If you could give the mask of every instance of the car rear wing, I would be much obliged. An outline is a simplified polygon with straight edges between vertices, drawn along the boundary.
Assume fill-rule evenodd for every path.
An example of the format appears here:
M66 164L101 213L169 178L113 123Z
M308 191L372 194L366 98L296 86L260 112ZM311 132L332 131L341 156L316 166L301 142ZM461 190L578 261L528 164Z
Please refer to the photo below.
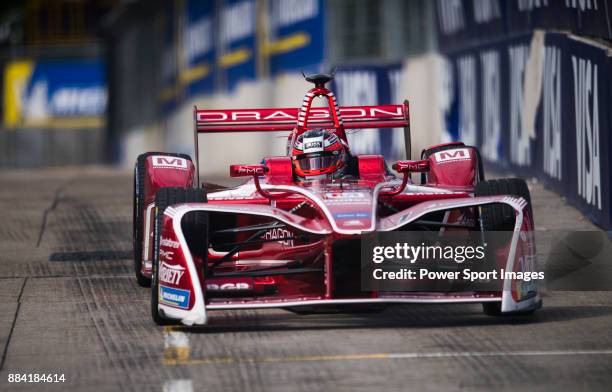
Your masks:
M218 110L205 110L194 107L194 114L195 127L198 133L280 131L291 131L296 128L301 114L299 108L260 109ZM408 103L406 100L402 105L352 106L338 108L340 122L346 129L380 128L396 128L409 126ZM307 116L303 116L304 122L303 127L335 128L334 118L329 108L317 107L311 108Z
M333 75L314 75L305 79L316 84L305 95L300 108L284 108L246 109L228 110L224 109L214 110L205 110L194 107L194 137L196 176L197 185L199 188L199 152L198 137L199 133L247 132L290 131L291 143L302 133L309 129L315 128L333 128L338 136L348 144L345 129L403 128L406 152L406 159L410 159L411 144L408 101L398 105L354 106L340 108L332 91L325 87L325 83L333 79ZM325 97L329 107L312 107L312 102L317 97Z

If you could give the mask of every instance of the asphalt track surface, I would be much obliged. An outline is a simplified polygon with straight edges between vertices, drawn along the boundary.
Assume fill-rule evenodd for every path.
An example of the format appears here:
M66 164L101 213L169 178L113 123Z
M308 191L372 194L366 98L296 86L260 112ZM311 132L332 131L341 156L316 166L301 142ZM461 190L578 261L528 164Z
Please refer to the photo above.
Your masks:
M281 310L218 312L212 318L211 325L203 328L155 327L149 315L149 291L137 285L131 273L131 177L128 173L99 168L79 170L16 171L0 173L0 349L1 355L0 390L217 391L273 391L494 390L611 390L612 380L612 291L547 291L544 308L530 318L494 318L483 315L479 305L394 306L378 314L320 314L301 316ZM537 184L531 184L536 221L540 229L571 228L593 229L589 222L560 198ZM9 373L64 373L66 381L61 384L7 383Z

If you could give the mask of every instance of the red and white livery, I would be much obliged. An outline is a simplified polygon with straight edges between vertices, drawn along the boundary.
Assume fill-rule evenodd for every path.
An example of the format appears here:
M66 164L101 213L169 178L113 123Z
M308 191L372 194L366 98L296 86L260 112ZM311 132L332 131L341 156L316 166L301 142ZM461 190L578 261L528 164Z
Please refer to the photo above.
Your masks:
M320 73L306 78L316 86L308 91L300 108L220 110L194 109L195 157L164 153L141 154L135 168L134 224L135 272L140 284L152 286L151 301L153 318L157 323L180 322L187 325L205 325L212 311L230 309L286 308L293 310L307 306L310 310L330 306L337 308L398 303L482 303L487 314L530 313L541 305L541 300L535 283L505 278L494 291L401 292L361 291L360 238L372 232L419 230L511 231L510 240L498 257L498 265L508 271L530 271L534 269L533 221L528 190L524 182L514 179L485 181L478 149L456 142L424 149L418 160L410 160L409 102L394 105L339 107L333 94L325 85L333 76ZM352 155L351 170L341 179L309 181L296 177L291 155L264 158L261 164L239 164L230 166L230 176L248 178L243 185L233 188L215 187L199 180L198 134L222 132L287 131L290 144L309 129L330 129L349 147L345 131L366 128L404 128L407 159L393 163L394 175L381 155ZM325 97L329 103L327 108L311 107L314 97ZM414 183L410 173L419 173L420 181Z

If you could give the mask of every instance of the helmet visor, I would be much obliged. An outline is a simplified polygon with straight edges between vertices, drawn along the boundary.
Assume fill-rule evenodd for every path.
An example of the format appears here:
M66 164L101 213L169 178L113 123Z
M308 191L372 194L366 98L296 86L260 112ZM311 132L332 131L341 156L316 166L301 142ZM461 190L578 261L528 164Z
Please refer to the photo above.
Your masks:
M297 156L295 161L296 165L300 170L305 171L323 171L328 168L336 166L336 165L341 158L341 154L335 154L332 152L323 152L319 153L315 153L303 154Z

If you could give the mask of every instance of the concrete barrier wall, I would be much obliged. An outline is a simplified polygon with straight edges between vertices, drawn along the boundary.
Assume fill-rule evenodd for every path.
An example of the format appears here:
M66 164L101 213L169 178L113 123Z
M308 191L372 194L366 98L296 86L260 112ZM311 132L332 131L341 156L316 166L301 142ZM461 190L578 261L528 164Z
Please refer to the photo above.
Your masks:
M21 128L23 129L4 130L0 131L0 168L31 168L53 166L60 166L98 164L104 161L105 147L105 134L102 128L90 129L41 129Z

